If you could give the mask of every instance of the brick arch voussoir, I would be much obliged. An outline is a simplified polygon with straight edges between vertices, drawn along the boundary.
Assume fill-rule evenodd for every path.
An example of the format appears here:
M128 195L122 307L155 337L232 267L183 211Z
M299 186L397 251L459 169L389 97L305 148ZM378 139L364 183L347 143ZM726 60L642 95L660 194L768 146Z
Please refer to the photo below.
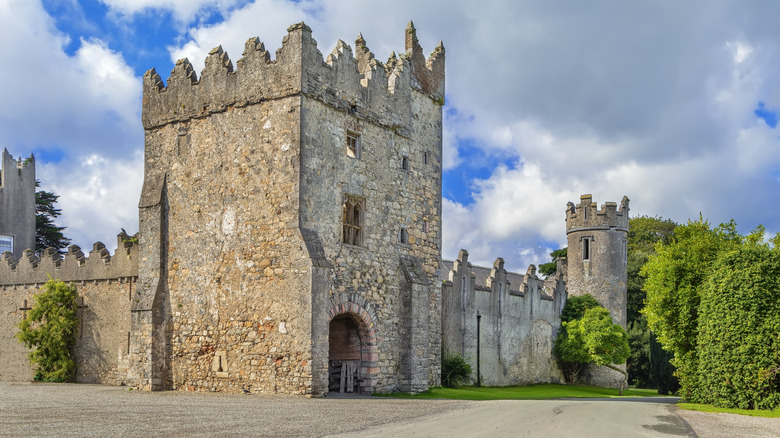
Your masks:
M353 294L348 295L340 295L338 301L334 303L328 313L328 322L332 321L336 316L347 314L352 316L358 326L358 331L364 343L369 347L376 347L376 332L375 328L376 320L376 314L373 308L363 297Z

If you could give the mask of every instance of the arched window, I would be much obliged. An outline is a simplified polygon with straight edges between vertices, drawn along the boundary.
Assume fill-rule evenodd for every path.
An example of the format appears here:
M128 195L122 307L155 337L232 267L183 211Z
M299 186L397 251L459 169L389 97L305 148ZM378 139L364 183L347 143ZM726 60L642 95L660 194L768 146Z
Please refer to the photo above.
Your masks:
M351 196L347 196L343 206L343 230L342 243L360 246L363 242L364 207L365 203L364 199Z

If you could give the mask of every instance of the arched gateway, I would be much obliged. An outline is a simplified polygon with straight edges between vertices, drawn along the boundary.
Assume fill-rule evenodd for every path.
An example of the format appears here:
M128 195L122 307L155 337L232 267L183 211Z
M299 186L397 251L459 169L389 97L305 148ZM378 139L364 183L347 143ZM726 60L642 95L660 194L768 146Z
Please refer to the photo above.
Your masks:
M329 312L328 392L372 394L374 390L378 369L377 364L378 356L376 349L376 336L374 328L374 319L371 312L354 302L348 302L335 306Z

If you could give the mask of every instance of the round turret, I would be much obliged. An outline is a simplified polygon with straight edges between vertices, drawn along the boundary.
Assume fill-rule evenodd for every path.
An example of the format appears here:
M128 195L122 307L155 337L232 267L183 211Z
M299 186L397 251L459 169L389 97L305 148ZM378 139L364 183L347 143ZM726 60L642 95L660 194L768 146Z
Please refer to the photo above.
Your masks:
M613 202L606 202L599 211L591 195L581 195L580 204L575 206L571 201L567 205L566 224L568 247L567 264L568 272L567 287L569 296L591 294L605 307L609 309L615 322L626 328L627 280L627 243L629 223L629 199L624 196L619 206Z

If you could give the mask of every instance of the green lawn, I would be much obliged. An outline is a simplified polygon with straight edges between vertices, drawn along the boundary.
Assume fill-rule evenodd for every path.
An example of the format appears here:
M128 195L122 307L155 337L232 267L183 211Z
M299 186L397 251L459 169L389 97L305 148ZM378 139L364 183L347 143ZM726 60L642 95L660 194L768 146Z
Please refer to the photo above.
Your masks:
M450 388L436 387L420 394L412 395L401 393L386 394L381 396L392 397L422 399L446 399L469 400L536 400L566 398L583 398L618 397L618 389L613 389L579 385L543 384L538 385L501 387L468 387ZM624 391L624 397L643 397L658 396L657 391L653 389L630 389Z
M761 417L780 418L780 408L773 411L763 410L747 410L741 409L719 408L711 405L692 403L678 403L678 405L681 409L701 411L701 412L722 413L730 413L744 415Z

